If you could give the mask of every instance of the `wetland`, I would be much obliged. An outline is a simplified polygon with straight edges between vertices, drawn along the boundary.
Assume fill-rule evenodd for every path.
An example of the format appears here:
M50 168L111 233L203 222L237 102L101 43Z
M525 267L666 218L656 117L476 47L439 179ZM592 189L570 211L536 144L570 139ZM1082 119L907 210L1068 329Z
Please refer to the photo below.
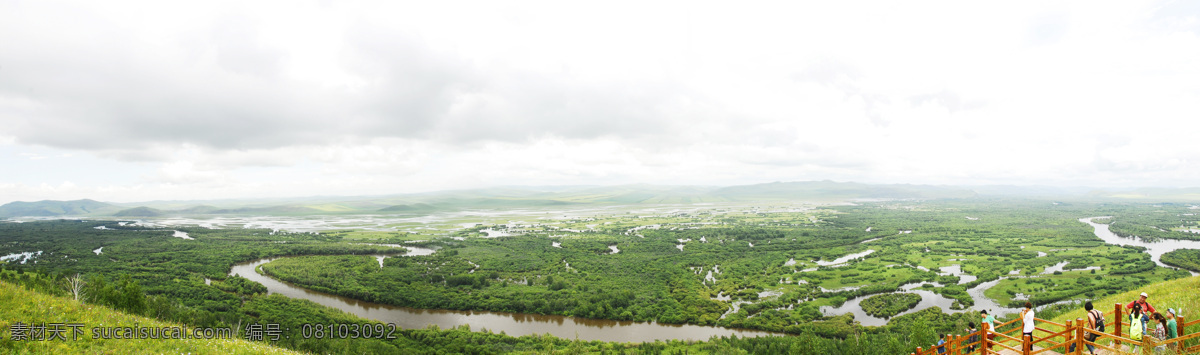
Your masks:
M1195 214L1183 205L1056 204L1039 201L987 202L944 200L888 200L847 203L727 203L597 206L461 211L414 216L376 215L334 216L205 216L103 220L19 220L1 224L6 242L0 245L6 268L47 275L85 269L114 283L124 274L143 285L148 305L165 318L184 311L201 324L228 324L243 319L288 321L268 311L271 307L333 309L359 319L394 323L407 331L485 330L506 336L540 336L607 342L697 341L737 335L738 339L805 333L836 340L864 328L884 334L919 317L966 317L982 308L1004 316L1026 300L1043 307L1110 295L1143 285L1192 275L1162 262L1165 254L1196 247L1196 241L1116 235L1107 227L1144 221L1147 214L1172 215L1172 224L1191 225Z

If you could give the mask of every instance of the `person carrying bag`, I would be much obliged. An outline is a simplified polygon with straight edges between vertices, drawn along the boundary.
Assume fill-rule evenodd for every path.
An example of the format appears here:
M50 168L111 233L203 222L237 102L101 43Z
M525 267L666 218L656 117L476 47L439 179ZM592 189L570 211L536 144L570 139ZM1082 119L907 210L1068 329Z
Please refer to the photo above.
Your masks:
M1146 317L1141 308L1139 304L1134 304L1133 309L1129 316L1130 329L1129 330L1130 334L1129 338L1138 342L1133 347L1133 352L1136 353L1140 350L1140 344L1145 334L1145 327L1142 319Z
M1105 330L1105 320L1102 312L1095 310L1092 301L1087 301L1084 306L1088 317L1087 329L1103 333ZM1097 334L1089 332L1085 334L1084 339L1089 342L1094 342L1100 337ZM1085 344L1090 354L1095 354L1095 346L1090 344ZM1068 352L1074 353L1076 347L1074 343L1069 348Z

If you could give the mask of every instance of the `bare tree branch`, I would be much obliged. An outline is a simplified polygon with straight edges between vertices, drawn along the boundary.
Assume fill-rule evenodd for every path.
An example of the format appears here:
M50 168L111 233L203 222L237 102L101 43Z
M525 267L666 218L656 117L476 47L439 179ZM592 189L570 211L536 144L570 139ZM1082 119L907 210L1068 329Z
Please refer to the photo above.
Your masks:
M73 276L65 278L67 291L72 294L75 300L82 302L83 300L83 289L86 283L85 279L81 275L77 273Z

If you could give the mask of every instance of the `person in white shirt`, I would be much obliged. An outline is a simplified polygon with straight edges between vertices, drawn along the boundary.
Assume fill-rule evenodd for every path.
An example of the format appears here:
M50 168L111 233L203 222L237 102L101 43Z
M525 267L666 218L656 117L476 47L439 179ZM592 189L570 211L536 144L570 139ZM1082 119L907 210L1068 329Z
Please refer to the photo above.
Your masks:
M1033 336L1033 332L1035 328L1035 322L1034 324L1035 314L1031 302L1026 301L1025 308L1021 313L1021 317L1023 326L1022 330L1024 339L1028 339L1029 346L1027 347L1026 351L1032 351Z

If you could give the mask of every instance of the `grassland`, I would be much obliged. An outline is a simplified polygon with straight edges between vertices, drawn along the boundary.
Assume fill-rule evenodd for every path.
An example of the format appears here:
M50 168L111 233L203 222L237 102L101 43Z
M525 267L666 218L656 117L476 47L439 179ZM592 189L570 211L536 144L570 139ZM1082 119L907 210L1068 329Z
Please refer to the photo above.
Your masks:
M1112 312L1115 304L1124 305L1139 298L1140 294L1144 292L1150 296L1147 301L1157 310L1165 315L1168 308L1176 309L1187 321L1194 321L1200 314L1196 312L1200 307L1200 281L1200 277L1190 277L1146 285L1139 288L1101 298L1093 301L1094 307L1099 310L1106 312ZM1086 319L1086 313L1081 305L1077 310L1059 315L1049 320L1062 324L1069 320ZM1117 320L1107 319L1109 332L1113 329L1111 324ZM1188 343L1189 347L1200 344L1200 341L1193 340ZM1194 329L1188 329L1189 334L1198 331Z
M348 241L411 241L426 240L430 238L430 235L417 232L403 232L381 231L357 230L327 230L320 233L334 237L341 238Z
M93 339L92 327L184 327L184 324L166 322L140 316L130 315L101 306L83 304L68 298L52 296L27 290L6 282L0 282L0 333L5 335L0 341L0 347L5 353L18 354L33 353L48 354L160 353L235 354L292 354L297 352L268 345L264 343L233 339ZM19 322L26 324L37 323L83 324L83 332L76 340L70 330L65 335L66 340L34 341L16 341L11 338L13 324Z
M1196 313L1200 305L1200 281L1200 277L1189 277L1152 284L1116 294L1093 300L1093 304L1097 309L1107 312L1111 312L1117 303L1124 305L1139 298L1140 294L1144 292L1150 296L1147 302L1154 306L1157 311L1164 313L1169 308L1183 311L1189 320L1195 320L1200 314ZM1078 312L1059 315L1049 320L1061 323L1078 318L1087 317L1081 306Z

